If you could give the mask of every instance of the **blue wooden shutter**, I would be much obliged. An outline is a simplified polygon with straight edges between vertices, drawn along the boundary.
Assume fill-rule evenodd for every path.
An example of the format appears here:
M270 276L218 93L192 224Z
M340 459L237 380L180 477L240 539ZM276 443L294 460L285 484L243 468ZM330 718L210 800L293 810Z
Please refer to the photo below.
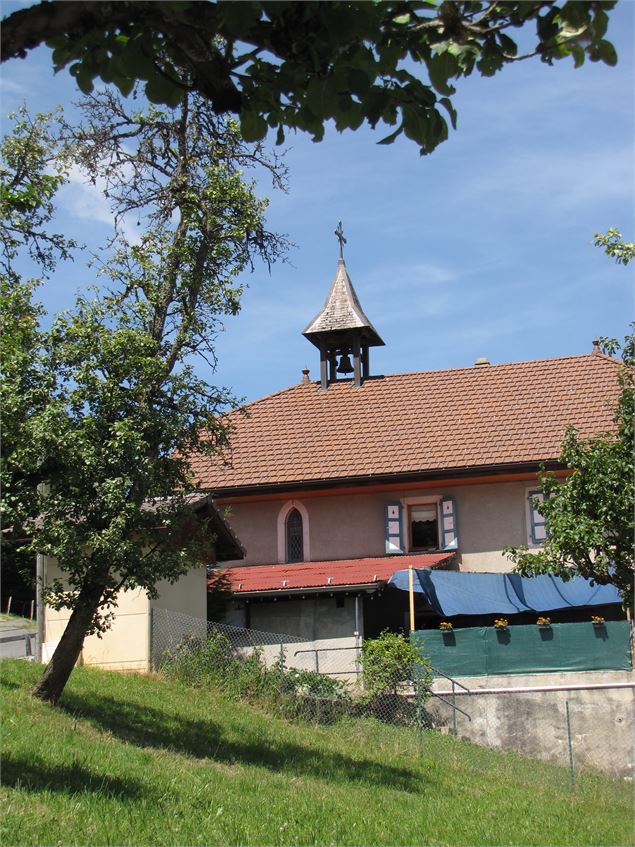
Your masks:
M385 545L387 554L399 554L404 552L402 518L402 509L400 503L387 503L385 506Z
M441 545L443 550L453 550L458 548L457 512L455 498L453 497L443 497L440 503L441 519Z
M532 491L527 493L530 519L530 533L532 545L540 545L548 536L545 518L534 508L532 502L532 497L540 501L544 501L544 494L539 491Z

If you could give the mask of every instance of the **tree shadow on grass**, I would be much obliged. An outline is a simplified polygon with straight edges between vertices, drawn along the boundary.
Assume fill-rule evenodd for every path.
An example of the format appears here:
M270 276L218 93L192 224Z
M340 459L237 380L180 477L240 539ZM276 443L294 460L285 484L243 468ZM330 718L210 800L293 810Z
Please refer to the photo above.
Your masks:
M419 794L423 788L421 776L406 768L396 767L368 759L358 760L339 753L277 740L236 740L224 738L215 722L186 718L172 711L108 697L65 692L60 707L77 718L83 718L99 728L136 745L171 749L199 759L208 759L231 764L250 764L276 771L325 778L337 783L360 782L384 788Z
M2 786L18 788L29 791L41 791L46 790L65 794L94 793L128 801L146 796L152 792L140 782L129 777L123 778L97 774L77 763L67 765L59 764L55 765L31 756L27 758L10 754L2 756Z

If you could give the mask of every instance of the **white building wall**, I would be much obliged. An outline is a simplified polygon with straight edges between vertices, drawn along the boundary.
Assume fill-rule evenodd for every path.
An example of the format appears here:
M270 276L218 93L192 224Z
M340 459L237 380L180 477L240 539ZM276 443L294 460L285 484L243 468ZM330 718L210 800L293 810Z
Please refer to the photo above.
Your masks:
M100 637L93 635L86 638L79 660L80 664L115 670L140 671L147 672L150 668L150 642L151 608L166 608L203 621L206 617L206 575L204 567L189 572L173 585L164 580L158 584L159 598L151 602L143 589L127 590L120 592L113 622L109 630ZM69 610L58 611L46 606L45 611L45 630L43 650L43 660L48 662L59 641L70 616ZM55 559L47 557L45 563L47 581L64 576Z

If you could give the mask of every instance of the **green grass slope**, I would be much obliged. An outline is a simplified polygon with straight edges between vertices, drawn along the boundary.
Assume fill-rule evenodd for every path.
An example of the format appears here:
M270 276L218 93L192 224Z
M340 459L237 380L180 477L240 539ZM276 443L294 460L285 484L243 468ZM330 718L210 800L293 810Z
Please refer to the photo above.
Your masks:
M420 751L416 732L363 719L322 727L285 722L256 709L178 684L149 678L81 669L74 672L58 709L35 701L28 692L41 670L25 662L5 661L1 666L3 731L2 768L2 845L22 845L629 845L633 843L632 796L628 784L592 775L581 775L574 793L568 789L567 771L512 755L498 753L429 731Z

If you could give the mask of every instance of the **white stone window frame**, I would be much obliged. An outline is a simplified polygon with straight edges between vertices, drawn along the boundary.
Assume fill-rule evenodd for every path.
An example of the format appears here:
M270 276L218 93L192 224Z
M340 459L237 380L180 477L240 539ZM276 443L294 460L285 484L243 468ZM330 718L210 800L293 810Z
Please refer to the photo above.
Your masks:
M411 541L410 508L418 506L435 506L437 513L437 550L441 550L442 538L442 524L443 516L441 513L440 505L442 500L445 495L441 494L427 494L419 496L412 496L401 498L400 502L404 511L405 520L403 525L404 529L404 552L422 552L412 550Z
M286 524L288 515L293 509L297 509L302 518L303 542L303 560L307 562L311 560L310 553L309 530L309 518L307 509L301 501L293 499L286 502L281 508L278 514L277 523L277 544L278 564L287 564L287 541Z

